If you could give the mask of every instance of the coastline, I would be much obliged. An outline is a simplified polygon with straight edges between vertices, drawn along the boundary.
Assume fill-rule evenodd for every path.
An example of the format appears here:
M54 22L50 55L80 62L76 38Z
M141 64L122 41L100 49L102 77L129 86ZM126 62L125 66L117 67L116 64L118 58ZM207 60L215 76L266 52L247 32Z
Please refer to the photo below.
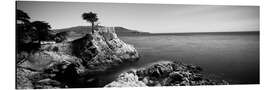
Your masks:
M102 49L98 48L98 52L102 51L102 56L99 56L101 59L94 63L102 63L100 64L95 64L94 67L90 65L92 67L83 67L89 70L80 69L84 72L81 74L79 74L78 81L72 82L68 87L80 87L84 88L101 87L106 86L110 87L114 87L114 85L109 84L113 82L117 83L120 79L121 83L122 81L119 77L125 77L131 75L131 81L127 81L133 83L131 86L127 85L122 85L125 87L132 87L134 83L141 83L134 86L173 86L206 85L221 85L234 84L229 81L226 81L222 79L215 79L211 77L207 77L207 73L198 69L191 69L188 67L198 67L200 66L189 64L185 64L181 63L179 66L185 68L184 73L172 70L168 73L163 75L161 73L156 75L161 76L165 76L161 79L151 79L148 77L153 77L152 73L163 72L162 70L156 72L154 67L154 72L150 73L143 74L143 76L134 73L133 71L148 71L149 67L162 64L161 66L166 65L166 63L174 63L170 58L169 61L163 61L169 59L164 59L157 57L155 62L146 64L142 67L138 68L127 68L123 70L124 66L123 68L122 66L126 64L128 66L134 64L140 64L136 62L144 61L148 60L144 58L140 58L145 54L140 52L141 50L139 47L138 49L136 44L133 49L132 46L135 44L125 41L122 36L117 37L117 35L113 32L104 31L107 32L103 34L101 33L93 35L87 36L74 40L81 47L87 47L87 49L81 51L84 53L88 54L92 57L86 55L78 57L76 54L74 58L83 59L84 57L88 58L92 58L97 56L92 56L90 55L95 55L94 51L90 53L84 51L91 50L94 45L96 47L101 47L105 49ZM53 44L43 48L46 51L53 51L56 46L60 51L56 51L61 57L63 52L67 54L72 56L74 54L69 54L70 52L68 44ZM114 63L106 64L104 60L104 53L107 58L105 51L111 49L116 48L116 50L108 51L112 53L107 53L112 60L117 60L115 61L107 61ZM117 51L117 48L122 48L123 52L131 52L137 54L126 54L126 57L124 53ZM110 57L112 55L110 54L118 52L117 55L121 56L121 59L118 59L114 57ZM180 76L180 74L181 78L175 79L177 81L168 82L164 83L167 79L174 80L172 78ZM170 73L182 73L175 76L170 76ZM86 42L92 42L93 46L88 46ZM130 43L132 47L128 46L125 45L125 42ZM106 49L103 45L116 45L114 46L109 46ZM88 65L80 61L77 63L82 63L82 66ZM116 83L116 87L123 86ZM118 71L117 67L121 69L124 71ZM42 86L43 84L38 88L47 88ZM125 60L120 63L118 60ZM122 43L122 47L117 46ZM49 81L45 83L52 82L53 81L49 80ZM106 41L111 41L111 43L111 44L107 42ZM87 73L95 73L93 74L85 74ZM108 76L110 72L112 76ZM146 83L146 81L150 81L150 83ZM184 62L181 60L175 60L178 61ZM191 74L186 73L191 71ZM143 83L143 78L146 78ZM138 57L136 60L133 58ZM99 40L105 40L104 42ZM72 40L67 42L73 42ZM184 80L183 78L189 78ZM56 86L62 88L62 86ZM163 59L161 61L158 59ZM91 69L96 69L97 71ZM188 77L183 77L183 75ZM100 68L96 68L97 67L102 67ZM134 60L128 60L133 59ZM41 82L44 83L44 81ZM117 41L120 40L122 41ZM111 40L116 40L112 41ZM99 54L101 53L96 53ZM176 62L179 63L181 62ZM51 88L50 84L49 85Z
M131 69L128 71L121 73L116 80L106 85L105 87L133 87L162 86L183 86L212 85L226 85L230 84L227 81L223 80L216 80L208 79L204 78L203 74L201 74L202 69L201 67L189 64L190 65L179 62L163 61L159 61L137 69Z

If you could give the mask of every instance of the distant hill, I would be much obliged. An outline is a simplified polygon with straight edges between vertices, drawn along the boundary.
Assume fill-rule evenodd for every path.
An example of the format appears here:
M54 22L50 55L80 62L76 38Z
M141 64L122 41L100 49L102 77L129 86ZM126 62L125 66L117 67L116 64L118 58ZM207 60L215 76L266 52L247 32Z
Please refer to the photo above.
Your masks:
M260 34L260 32L258 31L234 31L230 32L189 32L175 33L151 33L151 35L186 35L184 36L189 35L247 35Z
M91 28L91 26L78 26L74 27L67 28L61 29L57 29L53 31L58 32L66 32L70 35L69 36L75 37L82 36L90 32ZM120 27L115 27L115 31L118 36L131 36L142 35L151 34L147 32L142 32L135 30L131 30L126 28Z
M135 30L131 30L126 28L120 27L115 27L116 34L120 36L126 36L139 35L147 35L151 33L148 32L143 32Z

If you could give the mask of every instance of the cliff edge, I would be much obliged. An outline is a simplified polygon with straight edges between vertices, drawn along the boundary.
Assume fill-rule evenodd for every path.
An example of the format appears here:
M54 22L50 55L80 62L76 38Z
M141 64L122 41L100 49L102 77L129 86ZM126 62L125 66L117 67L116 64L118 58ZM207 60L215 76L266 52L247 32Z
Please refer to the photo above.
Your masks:
M81 38L72 41L59 43L48 44L42 45L39 51L34 52L30 53L24 52L17 53L17 61L19 61L16 66L17 66L16 71L16 88L19 89L42 88L63 88L82 87L83 84L90 87L96 85L89 85L96 81L90 76L98 72L105 72L109 69L120 65L124 63L133 62L139 60L139 55L136 49L131 45L126 43L119 39L115 33L114 29L101 29L93 34L88 34ZM84 76L88 76L87 78Z

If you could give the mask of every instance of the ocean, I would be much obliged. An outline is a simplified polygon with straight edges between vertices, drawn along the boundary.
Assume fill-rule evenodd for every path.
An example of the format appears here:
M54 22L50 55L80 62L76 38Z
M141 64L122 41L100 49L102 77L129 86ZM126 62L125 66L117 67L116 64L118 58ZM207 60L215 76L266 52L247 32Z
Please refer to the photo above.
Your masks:
M205 78L210 78L220 80L225 80L233 84L259 84L259 33L230 33L224 34L219 34L166 34L134 36L119 36L121 40L125 42L133 45L138 51L141 57L139 61L135 63L128 65L124 65L119 69L123 69L119 71L127 70L133 68L139 68L147 65L151 63L163 60L180 61L187 64L192 64L201 66L203 68L203 72L202 72L205 76Z

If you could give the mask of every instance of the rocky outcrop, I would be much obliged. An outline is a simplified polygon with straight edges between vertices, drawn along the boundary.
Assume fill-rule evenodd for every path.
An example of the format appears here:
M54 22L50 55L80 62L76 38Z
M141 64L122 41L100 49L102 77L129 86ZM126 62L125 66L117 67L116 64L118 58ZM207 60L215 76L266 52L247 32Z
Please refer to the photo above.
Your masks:
M114 30L113 29L109 30L105 29L100 29L99 31L93 34L87 34L83 37L70 42L60 43L55 44L51 45L45 45L41 48L44 50L60 52L73 56L75 56L83 60L83 65L89 70L100 71L104 71L111 67L119 65L123 63L129 62L133 62L139 60L139 55L136 49L132 45L124 43L123 41L118 38Z
M17 59L16 88L20 89L31 88L63 88L70 87L68 88L77 87L82 87L82 85L92 84L98 81L90 76L96 72L105 72L106 70L124 63L137 61L139 57L138 53L134 47L130 45L125 43L119 39L113 30L102 30L93 34L89 34L79 39L73 41L60 43L42 45L40 51L29 53L17 53Z
M189 65L177 62L171 62L167 61L165 62L161 62L155 63L144 68L136 69L138 70L133 70L126 72L123 74L121 74L117 80L107 85L107 86L114 87L127 87L127 83L131 83L133 84L128 87L143 85L140 83L137 82L142 82L147 86L184 86L203 85L224 85L229 84L225 81L212 80L204 78L202 74L198 73L203 70L199 67L194 65ZM121 77L124 75L130 75L130 74L134 75L131 77L136 77L136 79L132 79L128 81Z
M81 63L82 62L79 58L65 54L59 52L45 51L39 51L32 54L29 54L24 62L20 63L17 64L17 80L16 78L17 86L18 89L31 88L57 88L66 87L67 84L72 83L78 78L80 73L83 73L85 70Z
M131 73L124 73L120 75L119 76L116 80L105 86L106 87L146 87L146 84L144 82L140 81L139 80L138 76L134 73L130 72Z
M89 69L91 70L104 71L109 68L127 62L133 62L138 60L139 59L139 55L135 48L132 46L123 42L123 41L119 39L113 30L102 30L92 35L87 34L85 37L75 40L72 43L72 47L73 51L72 53L76 56L80 58L84 61L84 65Z

